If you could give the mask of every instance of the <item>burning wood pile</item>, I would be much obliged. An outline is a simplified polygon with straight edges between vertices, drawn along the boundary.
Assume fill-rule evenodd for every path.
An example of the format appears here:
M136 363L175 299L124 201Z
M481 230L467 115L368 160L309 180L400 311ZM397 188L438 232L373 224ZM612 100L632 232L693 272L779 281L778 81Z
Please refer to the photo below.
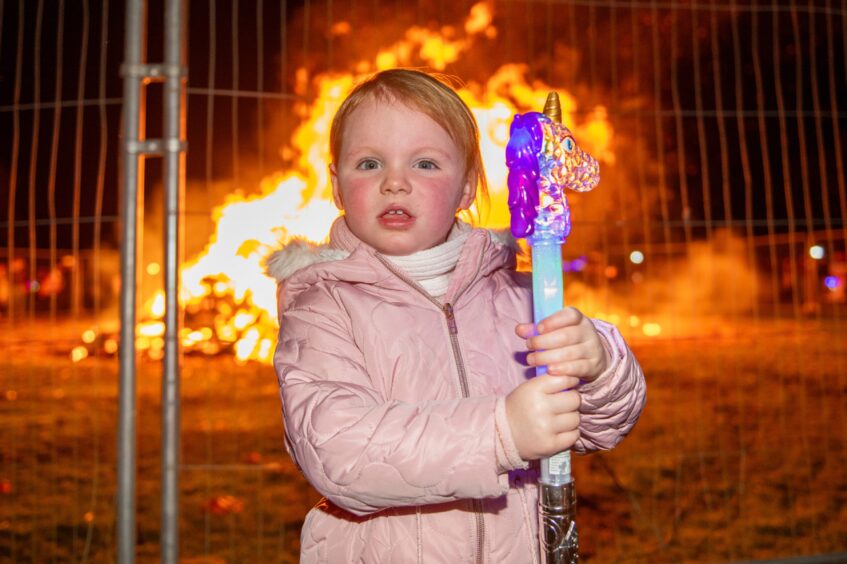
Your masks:
M181 337L182 351L187 354L234 354L237 360L270 362L277 334L275 282L264 275L263 261L270 251L294 236L316 241L323 241L337 212L332 203L327 167L329 160L328 139L331 119L346 93L358 80L375 71L398 66L424 66L441 71L472 49L484 49L485 42L498 34L488 3L474 4L462 28L447 26L436 30L414 26L406 31L404 38L378 52L372 61L358 61L350 72L318 74L310 79L305 68L297 71L299 93L316 92L312 101L299 103L295 111L303 120L281 152L288 161L285 172L277 172L263 179L256 195L231 194L213 213L214 233L205 249L182 266L180 298L185 316ZM529 68L519 64L506 64L489 73L483 82L469 82L458 91L475 115L481 132L481 145L491 192L490 210L473 210L475 223L490 227L507 227L509 214L506 204L506 168L503 155L513 114L542 107L548 92L554 88L560 94L564 119L590 152L602 162L613 162L611 127L604 107L577 110L577 100L562 87L525 79ZM136 332L136 348L152 359L162 358L164 346L164 293L158 292L146 300L140 312ZM71 356L78 362L98 349L109 355L117 351L116 334L96 334L89 330ZM345 33L345 27L336 25L338 33Z

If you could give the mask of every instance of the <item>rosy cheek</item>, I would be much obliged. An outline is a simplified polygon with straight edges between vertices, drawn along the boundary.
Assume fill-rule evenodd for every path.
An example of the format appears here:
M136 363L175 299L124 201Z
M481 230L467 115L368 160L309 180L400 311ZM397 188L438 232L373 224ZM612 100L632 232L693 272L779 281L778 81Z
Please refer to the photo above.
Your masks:
M352 180L346 179L341 185L341 192L347 206L354 206L361 205L366 201L367 195L367 183L360 180Z
M429 201L432 206L439 209L443 209L448 210L451 214L456 209L454 203L458 202L461 192L456 187L455 183L449 182L441 182L431 187Z

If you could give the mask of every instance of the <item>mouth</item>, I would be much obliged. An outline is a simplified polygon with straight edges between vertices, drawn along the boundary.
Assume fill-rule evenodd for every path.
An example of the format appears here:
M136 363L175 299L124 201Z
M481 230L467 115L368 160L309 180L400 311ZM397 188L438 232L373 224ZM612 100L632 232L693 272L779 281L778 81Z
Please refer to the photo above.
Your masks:
M380 223L384 226L390 228L402 228L407 227L413 223L415 218L407 209L397 206L389 206L378 218Z
M413 219L414 217L409 211L404 208L396 206L391 206L384 211L379 217L382 219Z

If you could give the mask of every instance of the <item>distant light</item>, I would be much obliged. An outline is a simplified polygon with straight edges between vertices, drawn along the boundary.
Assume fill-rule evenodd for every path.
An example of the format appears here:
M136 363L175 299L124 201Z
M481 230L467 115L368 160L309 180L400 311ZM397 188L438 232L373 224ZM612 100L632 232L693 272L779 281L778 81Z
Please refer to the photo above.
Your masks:
M616 266L612 265L609 265L604 268L604 273L607 278L613 278L617 277L618 273L618 270Z
M147 274L151 276L155 276L159 274L161 270L160 264L156 262L152 262L147 265L146 270Z
M644 259L644 255L640 250L635 250L630 253L629 258L631 262L635 264L639 264L643 263Z
M661 326L657 323L645 323L642 328L643 333L647 336L658 336L661 332Z
M71 360L76 363L84 359L88 356L88 350L83 346L77 346L72 349L71 354Z
M841 285L841 281L839 277L830 275L824 278L824 284L829 290L834 291Z
M580 257L570 262L572 272L573 271L580 272L586 267L587 261L587 257Z
M33 280L29 282L29 289L31 293L37 293L41 287L40 283L36 280Z
M825 254L824 248L819 245L814 245L809 248L809 256L815 260L819 260L823 258Z
M83 332L82 337L83 342L89 344L94 343L94 342L96 338L96 333L92 330L90 329Z
M346 21L341 21L334 24L330 29L330 34L333 36L341 36L346 35L350 33L352 28L350 23Z

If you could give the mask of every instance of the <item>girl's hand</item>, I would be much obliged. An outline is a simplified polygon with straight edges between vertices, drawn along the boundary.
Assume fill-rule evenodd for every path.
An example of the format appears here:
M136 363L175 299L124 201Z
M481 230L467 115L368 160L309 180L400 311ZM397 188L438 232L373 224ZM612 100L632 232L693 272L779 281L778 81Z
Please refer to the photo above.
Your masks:
M527 461L547 457L571 448L578 438L580 417L579 412L580 394L574 390L567 390L579 384L578 379L568 376L543 375L528 380L513 390L505 399L506 414L508 419L513 441L521 458Z
M516 325L516 332L519 336L526 339L527 348L532 352L527 357L527 362L532 366L547 366L547 373L551 375L576 377L585 382L593 381L608 369L610 361L601 339L590 320L574 307L566 307L541 321L535 327L530 323Z

